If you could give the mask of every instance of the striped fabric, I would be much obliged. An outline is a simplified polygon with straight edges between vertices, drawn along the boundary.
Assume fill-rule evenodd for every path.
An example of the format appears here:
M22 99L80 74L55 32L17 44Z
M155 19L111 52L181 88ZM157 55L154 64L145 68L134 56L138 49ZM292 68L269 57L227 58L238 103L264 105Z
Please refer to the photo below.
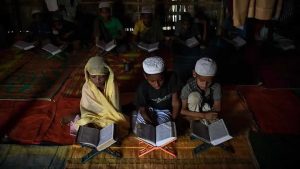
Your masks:
M155 118L156 122L158 125L166 122L171 121L171 114L170 110L162 110L150 108L149 109L152 113L153 111L154 116L153 117ZM137 116L136 124L137 123L142 123L146 124L146 122L143 118L141 114L138 111Z

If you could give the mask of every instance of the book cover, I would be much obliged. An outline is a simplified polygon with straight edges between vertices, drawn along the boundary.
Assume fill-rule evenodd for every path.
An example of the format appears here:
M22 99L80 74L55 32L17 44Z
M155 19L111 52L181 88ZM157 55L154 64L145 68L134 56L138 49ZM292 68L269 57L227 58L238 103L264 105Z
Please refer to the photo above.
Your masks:
M42 47L42 49L48 52L53 55L55 55L63 51L58 47L50 43Z
M116 125L114 124L112 124L108 126L101 129L94 128L85 126L81 126L79 129L77 136L77 143L81 144L82 145L97 149L99 151L103 150L107 148L116 142Z
M139 140L141 140L150 144L154 146L161 146L166 145L171 142L175 141L177 138L176 126L174 122L167 122L157 126L153 126L149 124L137 124L137 130L136 134Z
M103 50L107 51L108 52L115 48L117 45L115 40L113 40L107 43L101 42L95 45L98 47L102 49Z
M22 50L27 50L31 49L35 47L33 43L29 43L24 41L18 41L13 45L16 47Z
M191 48L195 47L200 44L198 40L194 37L190 37L192 38L187 39L185 43L187 44L185 45Z
M159 42L148 44L149 43L139 42L137 46L142 49L148 52L152 52L158 50L159 48Z
M193 121L191 125L192 133L192 135L200 139L205 142L213 145L217 145L229 140L232 139L232 136L230 135L224 122L223 119L221 119L207 125L204 124L200 121Z

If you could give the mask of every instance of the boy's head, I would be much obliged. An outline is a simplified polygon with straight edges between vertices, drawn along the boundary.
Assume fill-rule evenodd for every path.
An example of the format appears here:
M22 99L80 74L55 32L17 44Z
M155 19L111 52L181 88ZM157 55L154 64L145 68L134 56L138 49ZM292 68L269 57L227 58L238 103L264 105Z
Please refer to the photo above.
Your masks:
M34 21L40 21L42 16L42 12L38 9L34 9L33 11L32 9L31 15Z
M107 68L107 64L105 63L103 58L98 56L96 56L91 58L90 58L85 67L86 71L86 78L91 80L95 85L95 86L99 88L104 86L107 79L108 79L109 73L109 69Z
M151 26L152 22L152 11L151 7L147 6L143 6L145 7L142 7L141 13L141 17L143 21L144 25L148 27Z
M161 57L153 56L155 57L150 57L145 59L143 62L143 64L144 76L147 81L153 88L157 90L161 88L161 87L164 83L164 62L162 58Z
M193 20L193 19L190 13L186 12L182 14L181 17L181 23L183 31L185 32L189 30L192 24Z
M104 20L108 20L111 16L111 6L110 2L105 1L101 1L103 2L100 2L98 6L99 8L99 14Z
M206 57L199 59L196 63L195 68L193 72L193 77L196 79L197 85L200 89L205 90L212 84L214 76L215 76L217 70L217 66L215 62L212 59Z
M57 12L55 12L52 17L52 24L53 28L58 29L62 29L63 25L63 18L61 14Z

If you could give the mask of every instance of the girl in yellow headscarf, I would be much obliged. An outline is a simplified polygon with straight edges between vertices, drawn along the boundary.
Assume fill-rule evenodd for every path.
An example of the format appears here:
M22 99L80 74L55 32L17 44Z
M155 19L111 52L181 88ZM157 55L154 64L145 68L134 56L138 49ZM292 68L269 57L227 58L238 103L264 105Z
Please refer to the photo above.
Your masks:
M106 64L103 58L98 56L90 58L86 65L84 70L86 83L83 85L82 92L82 97L80 103L81 118L76 123L80 126L90 124L90 123L98 127L102 128L107 126L113 123L117 124L120 137L124 136L128 134L129 124L124 115L120 111L119 96L118 87L114 80L114 74L110 67Z

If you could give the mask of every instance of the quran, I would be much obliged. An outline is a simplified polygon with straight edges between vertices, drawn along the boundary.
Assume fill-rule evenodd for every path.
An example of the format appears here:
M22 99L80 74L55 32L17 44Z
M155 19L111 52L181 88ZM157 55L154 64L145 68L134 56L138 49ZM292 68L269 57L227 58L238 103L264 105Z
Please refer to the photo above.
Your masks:
M77 143L81 144L82 145L97 149L99 151L103 150L107 148L116 142L117 142L116 131L116 125L114 124L112 124L108 126L101 129L94 128L85 126L81 126L78 131L77 138Z
M232 137L229 133L223 120L224 119L221 119L219 120L207 125L202 123L201 121L192 121L191 126L192 136L196 137L205 142L213 145L217 145L222 143L228 140L232 139Z
M168 122L155 126L148 124L143 124L141 123L136 125L136 134L139 140L141 140L150 144L154 146L163 146L168 144L171 142L175 141L177 138L176 126L174 122Z

